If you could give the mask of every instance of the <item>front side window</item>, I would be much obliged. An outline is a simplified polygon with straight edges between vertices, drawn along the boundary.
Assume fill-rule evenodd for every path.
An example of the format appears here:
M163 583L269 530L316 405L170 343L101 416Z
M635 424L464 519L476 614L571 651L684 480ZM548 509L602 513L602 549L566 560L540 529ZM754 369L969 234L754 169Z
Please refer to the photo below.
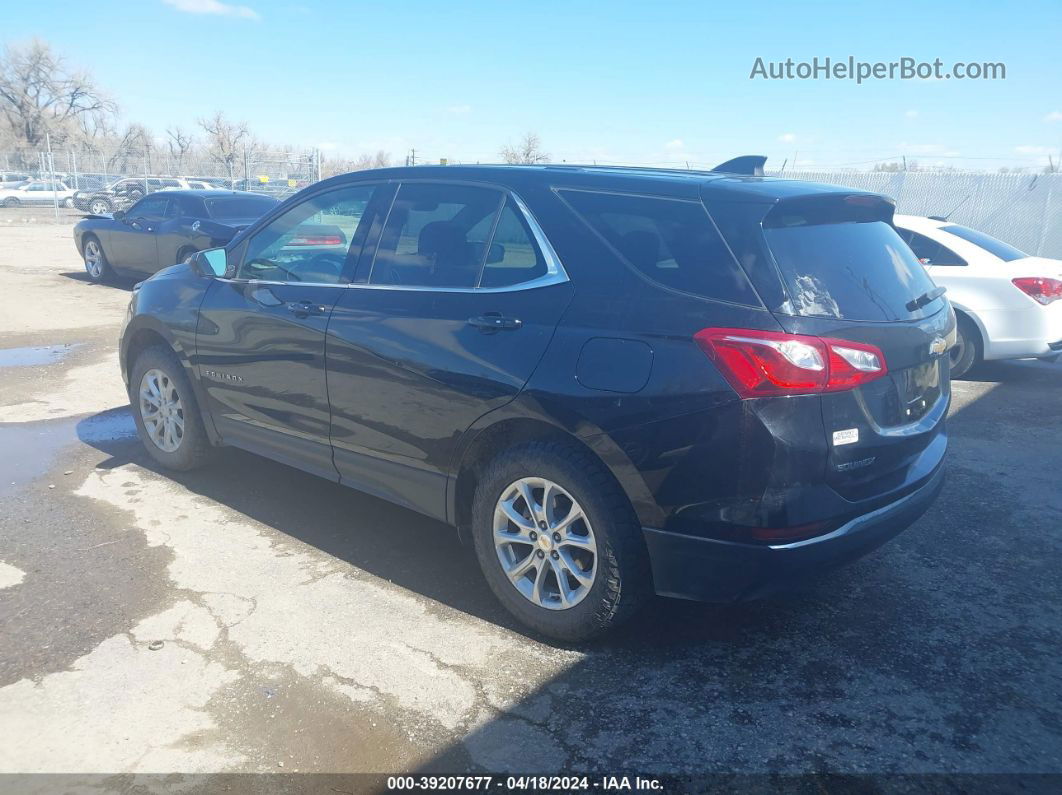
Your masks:
M573 190L560 192L563 198L627 263L652 281L673 289L717 300L758 306L759 300L746 275L737 264L700 202L655 197Z
M165 216L169 202L167 198L154 196L144 198L131 207L127 214L130 218L156 218L160 219Z
M370 284L403 286L473 288L479 279L496 217L502 205L504 194L497 190L473 186L426 183L403 183L396 195L381 235L369 280Z
M342 279L347 257L375 188L371 185L355 185L315 195L286 211L249 239L238 273L238 278L282 282L339 283Z

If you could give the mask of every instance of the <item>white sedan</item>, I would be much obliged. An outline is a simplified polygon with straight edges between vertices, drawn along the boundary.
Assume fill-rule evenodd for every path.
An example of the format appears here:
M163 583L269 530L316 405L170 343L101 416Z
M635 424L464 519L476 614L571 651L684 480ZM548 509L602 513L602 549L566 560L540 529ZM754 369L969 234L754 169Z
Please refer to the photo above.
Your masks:
M73 196L75 191L60 181L51 182L47 181L34 180L14 187L0 190L0 205L7 207L16 207L24 205L51 205L57 201L60 206L69 207L73 206Z
M947 288L947 296L955 310L958 321L958 342L951 351L952 375L958 378L982 360L1037 358L1055 360L1062 351L1062 260L1031 256L984 233L943 220L917 216L896 215L893 223L936 283Z

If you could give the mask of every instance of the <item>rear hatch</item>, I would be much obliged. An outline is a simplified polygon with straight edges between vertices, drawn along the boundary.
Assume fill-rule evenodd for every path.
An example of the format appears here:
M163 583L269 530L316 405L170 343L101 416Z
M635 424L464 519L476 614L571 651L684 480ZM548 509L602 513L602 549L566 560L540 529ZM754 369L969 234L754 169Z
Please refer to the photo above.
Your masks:
M947 350L954 341L954 318L949 306L926 273L891 225L893 205L881 195L835 191L786 198L772 203L706 203L742 263L784 332L873 345L882 352L887 373L855 388L820 395L828 448L826 480L838 493L850 500L865 500L912 486L937 465L946 443L942 425L951 399Z

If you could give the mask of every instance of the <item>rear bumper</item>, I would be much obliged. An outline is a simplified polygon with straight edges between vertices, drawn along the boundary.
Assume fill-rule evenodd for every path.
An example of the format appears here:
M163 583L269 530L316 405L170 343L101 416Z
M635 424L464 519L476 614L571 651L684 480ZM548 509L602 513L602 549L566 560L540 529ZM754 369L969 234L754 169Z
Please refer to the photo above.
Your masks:
M783 545L757 545L702 538L648 528L643 530L650 557L656 592L660 595L704 601L727 602L754 599L785 588L819 573L861 557L900 533L921 516L935 500L944 483L944 467L941 463L918 489L890 504L855 518L827 535Z

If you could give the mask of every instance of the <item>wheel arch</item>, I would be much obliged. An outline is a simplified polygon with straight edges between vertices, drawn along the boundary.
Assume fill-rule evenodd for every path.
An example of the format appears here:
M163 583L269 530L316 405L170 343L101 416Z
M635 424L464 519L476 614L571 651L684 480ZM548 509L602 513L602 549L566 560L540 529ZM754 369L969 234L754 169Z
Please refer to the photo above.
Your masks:
M128 390L132 389L132 369L139 354L151 346L161 345L174 353L182 366L192 386L209 437L213 444L219 443L220 439L209 412L206 408L206 395L199 377L189 355L165 325L150 316L139 316L134 326L130 325L123 336L120 357L122 375Z
M578 435L557 424L538 417L509 417L466 431L466 440L455 458L456 464L447 483L447 516L451 524L457 527L461 540L467 543L470 539L469 529L471 522L473 497L480 473L494 457L507 448L530 441L561 441L576 445L592 456L619 485L643 525L651 525L658 521L660 511L642 477L633 463L606 433L599 432L588 435Z
M951 301L956 317L956 323L965 320L975 329L978 336L977 343L979 344L982 357L987 358L987 347L988 335L981 320L976 313L970 311L962 305L957 305Z

